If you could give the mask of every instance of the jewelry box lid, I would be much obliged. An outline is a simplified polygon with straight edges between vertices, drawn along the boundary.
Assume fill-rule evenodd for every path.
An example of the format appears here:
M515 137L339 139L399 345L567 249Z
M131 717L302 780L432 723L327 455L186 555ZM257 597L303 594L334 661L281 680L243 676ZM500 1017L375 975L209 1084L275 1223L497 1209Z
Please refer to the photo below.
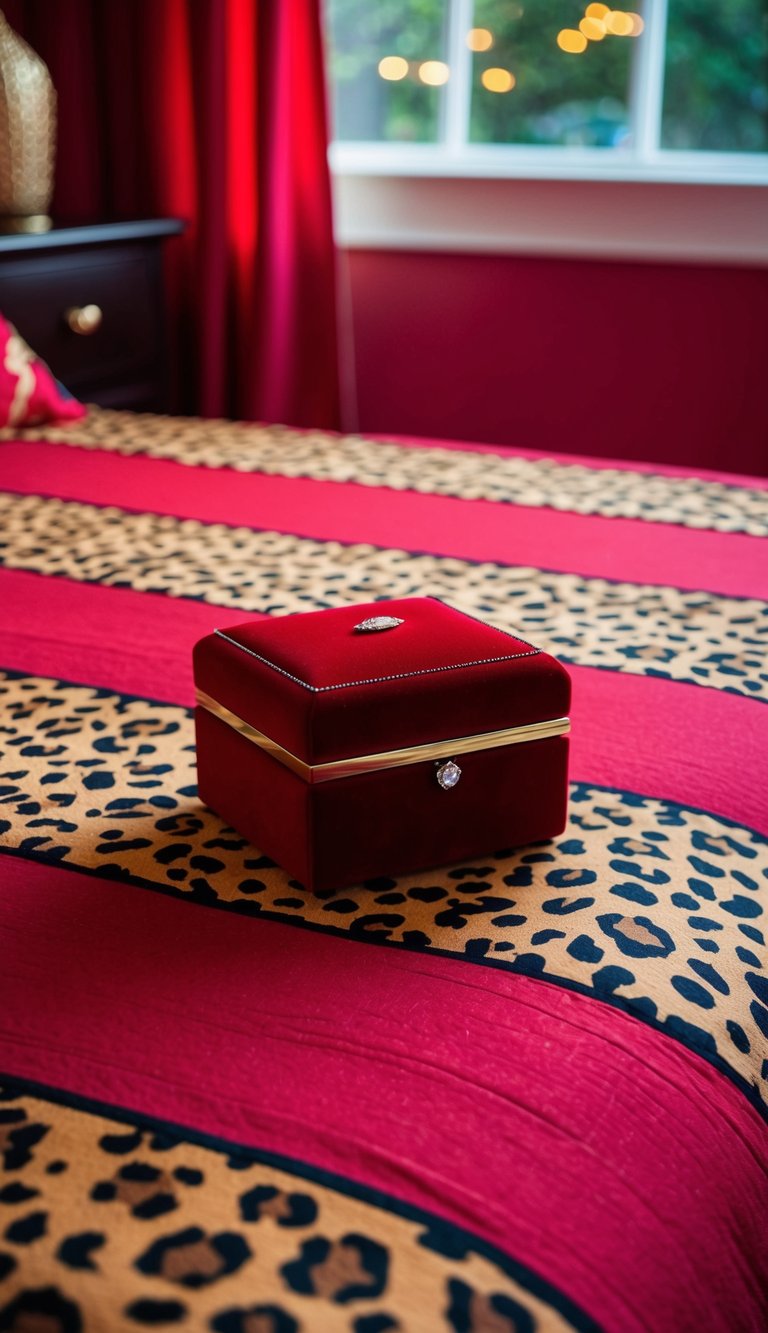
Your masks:
M206 636L194 649L195 682L199 693L311 765L516 727L567 716L570 699L570 678L560 663L530 643L431 597L413 597L252 621Z

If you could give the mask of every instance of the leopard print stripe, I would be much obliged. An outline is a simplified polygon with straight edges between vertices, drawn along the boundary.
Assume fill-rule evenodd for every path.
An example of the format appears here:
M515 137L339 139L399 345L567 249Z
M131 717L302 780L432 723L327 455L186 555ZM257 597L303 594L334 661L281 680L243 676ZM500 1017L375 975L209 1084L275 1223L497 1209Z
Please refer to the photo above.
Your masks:
M462 956L470 961L548 977L620 1006L661 1028L727 1069L768 1104L768 982L762 921L768 896L768 840L732 822L675 803L577 783L571 787L569 824L562 836L550 842L415 875L373 880L351 891L313 896L201 805L196 796L193 725L187 709L8 671L0 674L0 709L6 720L0 738L0 843L7 851L161 889L199 902L381 943Z
M322 1328L324 1333L407 1330L417 1326L466 1333L562 1332L595 1327L578 1310L520 1267L469 1234L415 1209L387 1208L308 1171L278 1167L255 1152L180 1135L178 1130L126 1122L44 1099L9 1085L0 1088L0 1154L6 1164L0 1194L0 1309L0 1328L65 1333L83 1328L94 1333L161 1324L225 1333L296 1333Z
M0 560L8 567L241 608L246 611L282 614L385 598L432 594L535 643L569 663L694 683L764 700L768 697L768 608L763 601L575 575L356 544L348 545L148 513L138 514L71 501L0 493Z
M0 429L0 439L36 439L94 449L172 459L183 464L356 484L579 513L676 524L691 528L768 535L768 495L762 489L689 477L673 477L637 471L565 463L548 458L535 459L429 446L411 448L392 442L318 431L299 431L284 427L120 412L91 407L88 418L68 426Z

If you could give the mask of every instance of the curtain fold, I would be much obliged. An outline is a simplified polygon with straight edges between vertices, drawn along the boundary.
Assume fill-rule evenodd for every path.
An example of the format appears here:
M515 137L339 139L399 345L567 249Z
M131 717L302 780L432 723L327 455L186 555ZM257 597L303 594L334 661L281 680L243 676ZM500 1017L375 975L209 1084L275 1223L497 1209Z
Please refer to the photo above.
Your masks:
M55 0L4 0L6 18L47 62L59 97L59 127L54 212L59 221L84 222L146 216L179 216L189 223L185 236L168 247L170 326L177 367L178 407L210 416L230 416L331 428L339 426L335 261L327 156L327 115L319 0Z

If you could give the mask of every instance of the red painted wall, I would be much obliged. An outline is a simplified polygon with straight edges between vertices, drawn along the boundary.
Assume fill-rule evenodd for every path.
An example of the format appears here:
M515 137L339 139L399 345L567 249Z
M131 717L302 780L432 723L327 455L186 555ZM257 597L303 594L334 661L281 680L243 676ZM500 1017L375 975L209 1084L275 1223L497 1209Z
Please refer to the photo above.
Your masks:
M422 435L757 473L768 473L768 269L357 250L344 255L356 361L358 429L369 432Z

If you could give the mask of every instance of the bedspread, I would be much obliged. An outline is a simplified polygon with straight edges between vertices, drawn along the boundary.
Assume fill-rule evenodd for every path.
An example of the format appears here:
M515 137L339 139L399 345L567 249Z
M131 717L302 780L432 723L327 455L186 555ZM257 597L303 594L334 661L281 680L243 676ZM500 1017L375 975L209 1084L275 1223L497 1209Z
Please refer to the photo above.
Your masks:
M83 423L8 434L0 446L0 1330L66 1332L154 1327L239 1333L412 1330L496 1333L570 1329L753 1331L768 1327L768 976L764 933L768 886L768 499L764 482L502 450L93 411ZM257 617L421 593L437 595L554 653L570 666L574 690L569 824L557 840L314 898L196 799L190 648L206 632Z

